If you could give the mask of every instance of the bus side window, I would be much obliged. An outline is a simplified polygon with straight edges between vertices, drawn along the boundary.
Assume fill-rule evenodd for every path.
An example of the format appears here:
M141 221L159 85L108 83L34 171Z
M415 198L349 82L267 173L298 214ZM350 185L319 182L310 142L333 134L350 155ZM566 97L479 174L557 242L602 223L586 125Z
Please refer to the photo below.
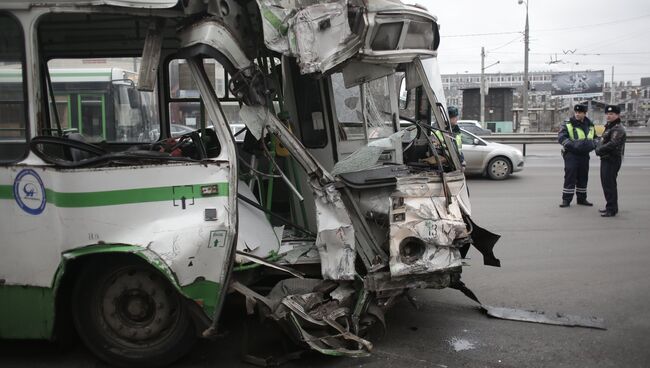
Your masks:
M202 102L198 88L193 80L187 63L181 59L173 59L167 64L168 82L168 110L170 122L170 131L172 138L200 128L203 121L209 129L214 124L205 113L205 109ZM245 126L239 115L240 107L238 100L228 92L229 75L218 61L207 57L204 61L204 67L218 98L228 123L233 133L238 132ZM244 134L240 134L234 139L238 142L243 142Z
M328 138L325 126L325 118L319 81L312 77L300 74L297 63L292 60L289 65L291 69L295 100L295 106L297 113L298 119L297 123L301 134L302 143L308 148L323 148L327 146L328 142Z
M11 15L0 13L0 162L15 162L26 156L27 143L27 114L24 57L24 45L22 27Z

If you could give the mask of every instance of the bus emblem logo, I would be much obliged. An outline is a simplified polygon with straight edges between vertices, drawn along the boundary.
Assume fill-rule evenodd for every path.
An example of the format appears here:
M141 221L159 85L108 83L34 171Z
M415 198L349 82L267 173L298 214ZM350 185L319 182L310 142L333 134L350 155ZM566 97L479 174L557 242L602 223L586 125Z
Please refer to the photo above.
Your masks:
M46 204L46 198L44 185L39 175L33 169L25 169L20 171L14 181L13 188L13 194L17 204L25 212L32 215L38 215L44 211Z

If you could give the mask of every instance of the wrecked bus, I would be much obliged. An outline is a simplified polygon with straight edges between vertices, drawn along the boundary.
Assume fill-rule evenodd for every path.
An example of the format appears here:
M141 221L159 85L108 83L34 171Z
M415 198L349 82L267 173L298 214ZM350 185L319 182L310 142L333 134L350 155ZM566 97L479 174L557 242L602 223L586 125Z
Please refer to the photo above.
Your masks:
M499 265L491 250L498 237L473 224L466 183L450 130L436 57L439 41L437 19L423 9L393 1L180 1L92 0L86 1L13 1L0 3L0 73L12 73L20 83L0 84L0 252L0 338L56 339L73 326L89 349L100 358L117 366L166 365L186 354L195 338L219 335L219 321L227 295L237 293L245 296L247 310L278 323L297 344L330 355L364 356L372 351L372 342L364 338L367 328L383 321L383 312L414 288L461 288L462 260L472 243L483 253L486 264ZM125 61L138 66L137 88L128 95L146 106L155 127L105 115L107 128L129 125L129 135L87 136L81 129L69 130L61 120L52 66L69 65L82 68L85 60L122 68ZM172 133L172 124L194 127L179 136Z

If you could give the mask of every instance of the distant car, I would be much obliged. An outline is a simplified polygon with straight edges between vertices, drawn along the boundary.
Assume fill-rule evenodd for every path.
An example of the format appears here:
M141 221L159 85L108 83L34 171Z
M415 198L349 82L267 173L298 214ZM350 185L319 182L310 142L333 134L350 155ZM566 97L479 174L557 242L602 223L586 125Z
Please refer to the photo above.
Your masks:
M177 138L183 135L201 129L198 127L192 127L184 125L178 124L170 124L170 130L172 138ZM245 124L239 123L233 123L229 125L233 134L233 135L239 132L241 133L234 137L236 142L240 143L244 141L245 133L239 131L245 128ZM149 131L149 137L151 141L157 140L160 136L159 130L157 128ZM214 129L214 125L210 125L205 128Z
M198 128L194 126L194 127L178 124L170 124L170 132L172 137L176 138L188 133L190 133L198 129Z
M176 138L182 136L183 134L190 133L196 130L196 128L179 124L170 124L170 132L172 138ZM155 129L150 130L148 134L148 140L152 142L157 140L161 138L160 130L157 128L153 128ZM144 141L145 137L142 133L138 141Z
M458 126L463 129L477 135L481 136L493 134L490 130L483 128L478 121L474 120L459 120L458 122Z
M511 173L523 170L524 164L524 158L522 153L519 149L503 144L486 141L476 135L469 132L461 127L462 137L462 150L467 165L465 171L466 174L476 174L485 175L494 180L502 180L507 178Z

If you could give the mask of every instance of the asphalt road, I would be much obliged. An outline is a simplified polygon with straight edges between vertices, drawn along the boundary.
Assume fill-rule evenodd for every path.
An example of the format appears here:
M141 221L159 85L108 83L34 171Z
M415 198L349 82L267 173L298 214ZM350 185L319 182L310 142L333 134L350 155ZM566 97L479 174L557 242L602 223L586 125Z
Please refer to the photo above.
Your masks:
M493 319L482 314L473 302L455 290L421 290L414 293L421 307L417 311L407 302L400 303L387 314L388 333L375 346L373 357L358 359L334 358L311 354L284 367L603 367L650 367L650 144L629 144L619 179L620 215L608 219L599 217L597 210L604 202L598 174L598 159L591 159L589 197L596 207L571 206L565 209L558 208L562 187L562 164L557 145L529 145L525 169L505 181L497 182L475 177L469 180L474 220L482 226L502 235L495 252L502 262L502 268L484 267L477 251L470 252L471 259L463 274L464 281L485 304L600 317L605 319L608 330L563 327ZM42 342L1 342L0 347L0 367L105 367L80 345L62 349L55 345ZM242 320L235 312L227 315L226 326L231 332L226 338L199 343L188 356L174 366L183 367L248 366L240 361Z

